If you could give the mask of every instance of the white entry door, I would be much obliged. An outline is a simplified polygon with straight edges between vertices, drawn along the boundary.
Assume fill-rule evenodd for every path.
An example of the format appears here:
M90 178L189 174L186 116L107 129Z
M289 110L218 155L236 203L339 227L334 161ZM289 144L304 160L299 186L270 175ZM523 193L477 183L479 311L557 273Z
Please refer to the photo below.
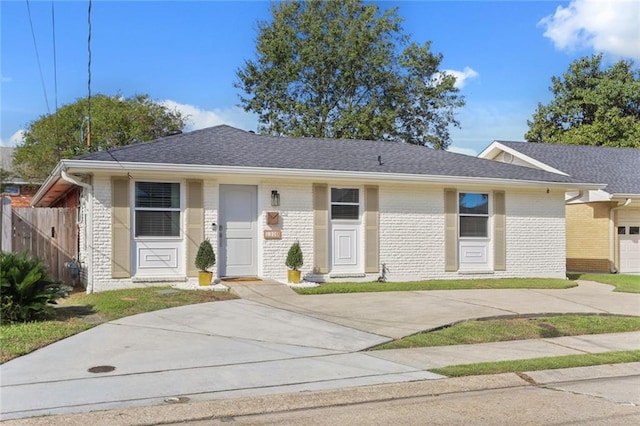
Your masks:
M219 230L220 276L257 276L257 187L250 185L220 185L220 219Z
M330 209L331 228L330 232L331 242L331 273L335 275L342 274L358 274L364 272L362 256L361 231L362 223L360 211L360 188L331 188Z

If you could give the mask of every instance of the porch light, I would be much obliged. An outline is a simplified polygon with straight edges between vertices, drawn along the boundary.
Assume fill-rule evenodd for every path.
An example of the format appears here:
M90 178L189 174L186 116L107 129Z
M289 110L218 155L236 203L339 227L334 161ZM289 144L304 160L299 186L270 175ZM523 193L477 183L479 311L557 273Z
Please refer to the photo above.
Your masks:
M271 206L280 206L280 195L277 190L272 190L271 193Z

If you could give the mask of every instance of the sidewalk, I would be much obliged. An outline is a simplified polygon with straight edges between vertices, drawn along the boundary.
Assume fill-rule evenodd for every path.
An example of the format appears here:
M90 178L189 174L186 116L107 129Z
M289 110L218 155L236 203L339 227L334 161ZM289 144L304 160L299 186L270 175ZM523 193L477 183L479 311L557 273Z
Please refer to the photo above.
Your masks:
M372 351L366 353L372 356L423 370L427 370L454 365L501 361L505 361L571 355L592 354L617 351L640 350L640 332L620 333L524 340L466 345Z

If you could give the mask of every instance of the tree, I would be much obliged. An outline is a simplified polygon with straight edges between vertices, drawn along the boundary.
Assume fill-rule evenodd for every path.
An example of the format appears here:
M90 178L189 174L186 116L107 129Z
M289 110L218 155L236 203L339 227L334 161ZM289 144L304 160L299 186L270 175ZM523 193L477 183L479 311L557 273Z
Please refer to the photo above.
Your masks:
M559 144L570 144L640 148L640 70L634 69L631 62L622 60L602 70L602 54L590 56L573 61L562 78L552 77L552 84L550 88L555 98L547 105L539 104L531 122L527 121L529 129L525 136L528 141Z
M273 20L259 22L255 61L248 60L237 72L238 80L234 85L247 95L240 97L244 110L258 113L260 133L278 135L399 141L445 149L450 144L449 125L460 126L454 115L454 109L465 104L455 85L455 76L439 71L442 55L431 53L429 41L422 46L408 42L408 36L401 34L401 21L395 8L381 13L376 5L364 5L361 0L326 1L278 1L272 5Z
M83 98L60 108L53 114L44 115L29 124L21 144L16 147L14 162L16 169L23 178L32 181L40 181L47 177L59 160L87 153L93 150L102 150L155 139L177 130L182 130L185 124L184 119L180 112L168 108L150 99L148 95L137 95L127 98L118 95L114 96L96 95L91 98L91 147L87 146L88 112L88 98Z

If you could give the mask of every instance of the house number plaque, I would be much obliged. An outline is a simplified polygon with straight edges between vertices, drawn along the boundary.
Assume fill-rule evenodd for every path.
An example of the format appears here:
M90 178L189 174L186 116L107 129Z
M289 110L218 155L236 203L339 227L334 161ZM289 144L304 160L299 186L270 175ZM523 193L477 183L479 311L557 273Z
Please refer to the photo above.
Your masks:
M271 230L264 230L264 239L267 240L278 240L282 239L282 231L278 229L275 229Z

